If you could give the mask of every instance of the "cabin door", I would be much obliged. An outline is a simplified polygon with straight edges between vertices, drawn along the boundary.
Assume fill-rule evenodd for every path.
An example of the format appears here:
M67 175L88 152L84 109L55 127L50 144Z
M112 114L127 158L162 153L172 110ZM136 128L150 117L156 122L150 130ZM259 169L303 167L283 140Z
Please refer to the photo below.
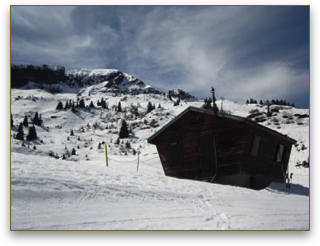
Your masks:
M202 169L207 170L213 171L215 174L217 171L216 152L215 144L215 140L214 136L210 135L212 136L201 137L199 143L200 161Z

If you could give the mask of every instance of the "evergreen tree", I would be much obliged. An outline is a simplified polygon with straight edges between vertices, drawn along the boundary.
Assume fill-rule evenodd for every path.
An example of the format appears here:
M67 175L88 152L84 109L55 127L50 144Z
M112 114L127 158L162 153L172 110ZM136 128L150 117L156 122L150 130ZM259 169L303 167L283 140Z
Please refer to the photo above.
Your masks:
M42 125L43 119L42 121L41 116L40 114L40 118L38 112L36 112L34 118L32 120L33 124L40 126Z
M117 145L121 144L120 143L120 138L118 137L115 143Z
M74 136L74 132L73 129L71 129L70 134L70 136Z
M73 101L72 103L71 110L74 114L76 111L75 106Z
M119 138L121 139L123 138L127 138L129 135L129 133L126 121L124 120L123 119L119 134Z
M71 155L76 155L76 151L74 147L71 152Z
M204 99L204 105L203 103L202 108L207 109L212 109L213 108L211 104L212 103L212 99L211 98L208 98Z
M36 131L35 126L31 126L29 129L29 130L28 134L26 138L28 141L33 141L31 140L37 139L37 135Z
M79 103L78 107L83 108L85 108L85 104L84 99L81 99L79 102Z
M131 149L131 145L129 141L127 141L125 145L127 149Z
M249 100L247 98L246 103L247 104L249 104Z
M11 114L11 127L13 126L14 120L13 122L12 112Z
M16 139L20 140L24 140L24 134L23 127L23 123L20 123L18 127L17 134L15 136Z
M120 101L118 104L117 110L118 112L122 112L122 108L121 103Z
M28 127L28 120L26 114L23 121L23 126Z
M69 105L69 101L67 100L65 104L64 109L68 109L70 106Z
M154 107L150 101L147 106L147 113L149 113L153 110L155 109L155 105Z
M101 103L101 107L105 109L108 108L107 105L106 101L104 99Z
M89 106L90 108L94 108L95 107L92 101L91 101Z
M57 106L56 105L56 110L62 110L63 109L63 105L61 101L60 100Z

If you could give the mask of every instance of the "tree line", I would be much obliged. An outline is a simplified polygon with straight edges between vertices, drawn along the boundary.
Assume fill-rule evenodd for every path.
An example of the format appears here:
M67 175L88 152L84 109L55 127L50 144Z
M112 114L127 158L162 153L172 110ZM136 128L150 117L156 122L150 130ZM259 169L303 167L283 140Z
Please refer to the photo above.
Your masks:
M270 104L275 105L286 106L290 106L295 107L295 104L293 103L288 102L285 100L274 99L270 100L264 100L266 101L260 100L259 103L261 105L272 105ZM246 100L246 104L258 104L258 101L252 98Z

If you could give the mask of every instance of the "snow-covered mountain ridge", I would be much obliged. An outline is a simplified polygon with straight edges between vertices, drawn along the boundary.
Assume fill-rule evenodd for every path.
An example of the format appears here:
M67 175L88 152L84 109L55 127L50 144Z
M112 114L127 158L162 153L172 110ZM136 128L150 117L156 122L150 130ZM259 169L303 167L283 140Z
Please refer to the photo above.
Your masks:
M114 92L142 92L146 93L156 91L153 87L144 83L143 81L133 76L116 69L75 69L67 72L63 66L54 66L44 65L40 66L26 65L11 65L11 87L14 88L36 89L37 88L44 89L50 92L56 93L67 92L77 92L87 87L97 85L103 83L103 91Z
M76 93L60 93L52 94L40 89L11 89L11 108L13 123L11 130L11 229L65 229L69 230L86 229L204 229L220 230L225 229L275 229L309 229L309 169L296 165L309 159L309 117L309 110L283 106L270 117L265 117L266 106L255 104L239 104L224 99L223 109L237 115L255 120L296 140L297 144L293 147L290 162L290 172L294 172L292 190L285 189L282 184L273 184L265 190L259 191L195 181L174 179L165 176L155 146L148 144L145 140L189 106L202 107L203 101L182 101L175 107L165 94L148 94L116 93L104 90L107 81L93 84ZM37 111L41 115L42 125L35 127L38 139L30 141L14 139L19 124L27 116L29 127L23 127L25 138L31 125L31 121ZM81 76L87 78L98 75L105 76L104 71L99 70L73 71L74 77ZM128 138L118 139L120 127L123 120L127 122L130 133ZM59 102L65 107L66 103L72 101L76 106L82 99L86 107L56 109ZM109 167L105 166L103 143L107 144L109 157ZM134 79L124 76L127 84L136 83ZM154 105L154 109L148 113L148 104ZM217 100L217 104L220 109L222 102ZM105 108L101 104L102 98L105 103ZM117 84L116 74L113 81Z
M105 89L100 92L120 92L118 91L127 92L135 92L142 91L147 92L147 89L152 87L146 85L143 81L133 76L114 69L78 69L67 72L68 79L66 83L70 86L73 87L81 88L85 87L98 85L98 87L102 84Z

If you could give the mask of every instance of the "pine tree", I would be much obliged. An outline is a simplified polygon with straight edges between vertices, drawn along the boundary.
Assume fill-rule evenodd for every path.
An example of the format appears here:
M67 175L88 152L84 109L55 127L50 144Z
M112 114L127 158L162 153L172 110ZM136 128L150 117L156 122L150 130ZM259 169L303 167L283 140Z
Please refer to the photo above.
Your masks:
M127 141L125 145L127 149L131 149L131 145L129 141Z
M118 137L115 143L117 145L121 144L120 143L120 138Z
M35 126L31 126L29 129L29 130L28 134L26 138L28 141L33 141L31 140L37 139L37 135L36 131Z
M119 134L119 137L120 139L129 137L129 133L126 121L124 120L123 119Z
M68 109L70 106L69 105L69 101L67 100L65 104L64 109Z
M40 118L38 112L36 112L34 118L32 120L33 124L40 126L42 125L43 119L42 121L41 116L40 114Z
M76 111L75 106L73 101L72 103L71 110L74 114Z
M117 110L118 112L122 112L122 108L121 103L120 101L118 104Z
M207 109L212 109L213 108L211 104L212 103L212 99L211 98L208 98L204 99L204 105L203 103L202 108Z
M147 106L147 113L149 113L153 110L155 109L155 105L154 107L150 101Z
M89 106L90 108L94 108L95 107L92 101L91 101Z
M101 107L105 109L109 108L107 106L107 104L105 100L104 99L101 103Z
M74 132L73 129L71 129L70 134L70 136L74 136Z
M17 134L15 136L16 139L20 140L24 140L24 136L23 125L21 122L18 127Z
M71 152L71 155L76 155L76 151L74 147Z
M28 127L28 120L26 114L23 121L23 126Z
M63 109L63 105L61 101L60 100L57 106L56 105L56 110L62 110Z
M13 126L14 120L13 122L12 112L11 114L11 127Z
M79 103L78 107L83 108L85 108L85 104L84 99L81 99L79 102Z

